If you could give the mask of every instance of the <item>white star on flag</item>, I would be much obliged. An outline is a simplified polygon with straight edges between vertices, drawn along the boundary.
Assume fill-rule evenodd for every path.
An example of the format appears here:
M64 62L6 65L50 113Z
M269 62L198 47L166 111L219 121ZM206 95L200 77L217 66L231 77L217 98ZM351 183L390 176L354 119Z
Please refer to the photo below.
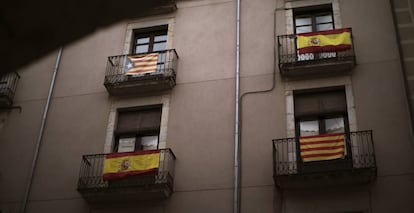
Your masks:
M129 62L127 65L127 68L130 69L133 67L132 63Z

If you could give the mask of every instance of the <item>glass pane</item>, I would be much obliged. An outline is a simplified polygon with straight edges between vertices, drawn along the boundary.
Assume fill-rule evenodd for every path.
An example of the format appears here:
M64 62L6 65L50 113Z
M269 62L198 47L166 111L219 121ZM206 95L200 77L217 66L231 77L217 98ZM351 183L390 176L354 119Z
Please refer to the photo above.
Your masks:
M154 39L155 42L160 41L166 41L167 39L167 35L158 35L160 36L155 36Z
M322 24L316 25L316 29L317 31L332 30L333 28L333 24L331 23L327 24Z
M135 53L139 54L140 53L147 53L149 49L149 45L140 45L136 46L136 48Z
M158 63L165 63L166 61L166 53L164 52L160 53L159 52L158 59Z
M311 25L311 23L312 21L310 17L306 18L296 18L295 21L296 26Z
M135 137L132 137L128 138L120 138L119 141L118 148L117 152L130 152L135 151L135 141L136 141Z
M162 42L160 43L154 43L153 47L153 51L161 51L166 49L166 42Z
M158 141L158 136L143 136L145 137L141 137L141 142L142 150L153 150L157 149Z
M310 136L319 135L319 124L318 120L313 120L315 121L300 121L300 136Z
M316 24L323 23L333 22L332 21L332 17L329 13L329 15L319 16L316 17Z
M304 26L300 27L296 27L296 32L297 34L302 33L312 32L312 27L310 26Z
M325 119L325 122L326 134L340 133L344 133L345 132L344 121L343 117L339 117L341 118L337 118Z
M137 40L137 44L142 44L149 43L149 37L145 37L143 38L138 38Z

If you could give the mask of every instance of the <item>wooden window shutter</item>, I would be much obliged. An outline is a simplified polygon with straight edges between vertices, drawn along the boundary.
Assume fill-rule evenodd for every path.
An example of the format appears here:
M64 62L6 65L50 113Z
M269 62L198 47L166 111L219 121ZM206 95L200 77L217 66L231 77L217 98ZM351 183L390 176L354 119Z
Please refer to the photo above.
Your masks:
M347 111L346 98L344 90L333 90L335 91L330 91L314 93L304 93L295 95L294 99L295 117L309 116L314 115L319 115L333 113L341 113Z
M118 119L118 123L116 130L117 133L137 133L152 130L156 130L160 128L161 114L161 108L153 108L151 109L139 110L135 111L131 111L119 112Z

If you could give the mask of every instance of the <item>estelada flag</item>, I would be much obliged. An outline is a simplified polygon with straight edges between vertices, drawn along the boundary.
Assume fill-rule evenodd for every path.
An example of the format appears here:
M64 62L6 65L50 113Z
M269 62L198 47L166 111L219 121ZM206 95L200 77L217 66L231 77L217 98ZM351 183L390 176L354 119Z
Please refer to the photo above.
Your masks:
M335 134L328 134L313 136L305 136L299 138L300 144L300 152L303 162L319 161L326 160L331 160L335 159L344 158L345 142L345 135L342 133Z
M105 180L112 180L125 178L129 176L134 176L139 175L156 173L158 172L160 157L160 150L147 150L145 151L134 152L124 153L111 153L105 155L104 163L103 178Z
M159 54L157 53L148 53L150 54L145 54L128 56L124 67L126 76L127 75L132 75L150 73L155 72L157 69L158 58Z
M302 33L297 35L297 40L298 50L299 54L311 53L330 52L336 52L343 51L351 49L352 45L351 32L351 28L346 28L344 29L340 29L323 31L306 33Z

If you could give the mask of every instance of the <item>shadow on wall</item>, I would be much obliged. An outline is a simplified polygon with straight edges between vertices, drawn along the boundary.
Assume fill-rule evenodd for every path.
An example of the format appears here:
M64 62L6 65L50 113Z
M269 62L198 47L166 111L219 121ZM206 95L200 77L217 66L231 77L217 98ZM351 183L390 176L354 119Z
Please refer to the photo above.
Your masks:
M98 29L126 19L138 18L145 16L171 12L176 9L175 0L125 0L121 1L113 0L91 0L87 1L73 0L58 1L50 0L34 1L24 0L22 1L11 1L3 2L0 8L0 58L1 66L0 73L14 71L52 51L57 50L60 46L64 46L93 32Z

